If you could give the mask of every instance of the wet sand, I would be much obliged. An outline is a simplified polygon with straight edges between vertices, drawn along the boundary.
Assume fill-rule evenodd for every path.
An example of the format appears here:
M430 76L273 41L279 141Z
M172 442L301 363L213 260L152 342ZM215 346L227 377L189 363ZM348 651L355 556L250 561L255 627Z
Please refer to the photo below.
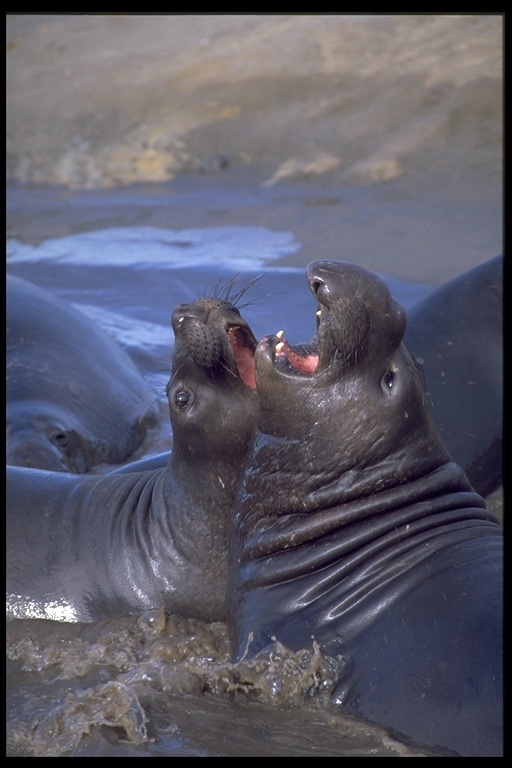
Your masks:
M167 15L12 15L7 16L7 235L22 243L38 245L45 240L112 228L153 227L176 231L224 227L260 227L289 236L301 246L270 265L300 267L317 258L344 259L411 283L438 285L502 251L502 17L498 15ZM289 709L267 704L266 694L275 690L275 679L244 669L245 682L253 680L253 701L244 701L245 691L228 700L214 687L231 681L225 650L212 626L181 630L172 617L152 634L133 619L87 628L41 622L10 622L8 637L8 749L10 756L170 756L267 755L408 756L431 752L411 748L379 728L305 705ZM158 294L151 281L157 270L147 262L140 271L123 262L122 274L101 269L91 254L66 271L58 259L27 264L26 277L73 298L138 317L137 306L154 311L162 294L166 327L171 309L169 283L158 273ZM287 316L292 301L301 312L298 288L272 297L272 311ZM279 327L262 314L262 332ZM197 272L197 290L203 290L206 272ZM183 269L193 278L184 248Z
M42 15L10 15L7 20L8 144L9 178L27 182L64 184L74 187L108 187L144 181L162 182L188 170L210 171L240 164L261 167L262 183L274 184L285 178L332 175L337 179L371 183L427 172L446 177L480 174L481 183L499 179L501 150L502 20L499 15L308 15ZM461 160L468 167L456 173Z
M304 244L294 266L322 257L341 258L405 278L437 284L501 252L502 206L502 17L498 15L164 15L42 15L7 16L7 179L32 191L42 185L52 189L53 197L41 216L33 196L17 205L9 201L8 233L32 241L101 226L104 220L172 227L245 224L292 230ZM110 197L84 198L83 190L120 192L131 188L138 197L148 195L151 206L130 205L125 191L114 212Z

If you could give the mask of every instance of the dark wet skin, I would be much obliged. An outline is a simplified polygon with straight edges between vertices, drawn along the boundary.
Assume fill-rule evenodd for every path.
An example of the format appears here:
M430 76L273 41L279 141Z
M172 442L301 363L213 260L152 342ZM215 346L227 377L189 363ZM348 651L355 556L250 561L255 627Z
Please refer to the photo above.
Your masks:
M461 275L439 288L408 311L408 323L404 339L410 351L418 355L426 375L426 384L433 417L447 447L455 461L463 467L472 485L481 495L487 496L502 484L503 400L503 256L498 256Z
M253 427L255 403L253 354L257 341L236 307L227 300L209 297L178 307L172 316L176 339L167 393L173 436L173 450L164 468L130 473L122 472L99 476L82 476L15 467L8 468L7 482L8 550L7 576L8 614L22 618L38 617L72 621L88 621L162 607L171 612L211 620L224 619L226 574L226 527L230 518L234 493L245 465L245 457Z
M231 538L228 623L234 658L255 653L276 638L290 648L311 647L313 637L328 655L341 656L345 666L331 694L334 704L427 744L437 744L465 755L497 755L502 753L502 530L447 451L430 415L422 371L402 342L406 321L405 312L378 277L355 265L325 261L309 265L306 278L320 309L317 337L309 347L291 347L277 335L261 339L255 354L259 402L257 428L234 510Z
M502 346L502 257L495 257L440 287L409 310L404 339L413 357L418 360L425 375L428 403L437 428L454 461L463 468L476 491L486 497L499 489L502 482L503 369ZM305 373L312 373L316 366L314 344L291 347L283 339L278 355ZM163 466L166 460L164 455L139 462L138 466Z
M84 474L98 464L126 462L142 442L149 428L157 422L154 410L145 403L146 383L130 358L95 322L58 297L22 279L8 274L6 327L7 333L7 432L6 459L8 464Z
M213 298L201 298L190 304L179 305L172 313L172 325L176 338L188 352L193 363L198 367L210 372L213 377L223 376L230 371L235 379L240 379L250 388L255 389L254 356L256 340L249 326L236 307L229 302Z

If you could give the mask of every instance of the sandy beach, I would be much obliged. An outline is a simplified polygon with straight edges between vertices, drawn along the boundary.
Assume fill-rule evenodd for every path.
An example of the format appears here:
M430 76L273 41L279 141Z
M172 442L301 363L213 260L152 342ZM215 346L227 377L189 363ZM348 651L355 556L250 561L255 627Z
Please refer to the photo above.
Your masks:
M406 177L416 182L425 174L479 184L482 192L499 182L501 171L502 113L502 17L498 15L157 15L19 15L7 16L7 134L8 178L29 184L61 184L77 188L109 187L133 183L167 181L184 172L229 169L237 165L259 167L263 184L275 184L284 179L328 176L353 183L375 183Z
M169 449L172 443L166 395L173 341L171 315L175 307L203 295L233 295L258 338L282 329L291 345L309 340L315 332L317 307L304 278L305 265L320 258L352 262L381 274L407 311L434 288L503 252L503 17L499 14L152 14L7 14L7 270L76 305L125 348L144 375L149 395L162 403L162 423L134 459ZM229 671L225 627L149 613L85 625L26 619L9 623L7 641L7 756L336 756L439 756L437 745L416 745L378 725L321 706L312 694L312 680L324 684L316 658L314 672L279 652L271 664ZM476 336L472 331L468 375L474 384ZM502 488L487 503L503 519ZM481 362L480 371L493 376L494 367ZM477 405L489 416L484 397Z

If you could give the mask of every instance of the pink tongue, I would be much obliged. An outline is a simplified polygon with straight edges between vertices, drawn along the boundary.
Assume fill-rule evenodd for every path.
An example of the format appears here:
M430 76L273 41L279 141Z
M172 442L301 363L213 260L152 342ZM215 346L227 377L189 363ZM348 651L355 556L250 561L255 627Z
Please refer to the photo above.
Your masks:
M284 352L288 360L300 373L309 374L314 373L318 364L318 356L312 354L305 356L298 355L284 340Z
M254 353L246 347L240 345L237 338L236 331L229 327L228 334L228 339L232 347L239 374L243 382L252 389L256 389L255 372Z
M256 389L254 357L255 356L246 348L238 347L234 349L235 357L240 376L244 383L251 388Z

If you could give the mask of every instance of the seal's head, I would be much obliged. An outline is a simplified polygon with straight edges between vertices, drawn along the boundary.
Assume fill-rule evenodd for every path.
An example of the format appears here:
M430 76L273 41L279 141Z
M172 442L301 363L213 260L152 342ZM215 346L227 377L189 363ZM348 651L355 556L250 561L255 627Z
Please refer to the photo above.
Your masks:
M376 275L357 265L333 261L315 261L307 267L307 283L318 303L316 337L310 345L291 347L279 334L261 339L256 351L256 377L259 400L259 432L270 436L299 442L304 470L336 476L345 471L362 472L369 467L378 468L384 478L383 465L392 466L395 474L417 461L423 464L432 456L434 463L448 458L428 411L422 371L402 342L406 324L405 310L391 295L385 283Z
M254 356L257 342L250 327L234 304L224 299L215 297L202 297L188 304L179 305L173 312L172 319L175 341L172 365L172 375L166 390L174 438L174 449L193 457L238 454L243 461L254 426L256 402Z
M103 460L107 461L109 456L109 446L95 435L89 432L80 419L80 415L67 408L62 404L48 401L28 400L21 400L8 403L7 416L6 464L63 472L86 473Z

